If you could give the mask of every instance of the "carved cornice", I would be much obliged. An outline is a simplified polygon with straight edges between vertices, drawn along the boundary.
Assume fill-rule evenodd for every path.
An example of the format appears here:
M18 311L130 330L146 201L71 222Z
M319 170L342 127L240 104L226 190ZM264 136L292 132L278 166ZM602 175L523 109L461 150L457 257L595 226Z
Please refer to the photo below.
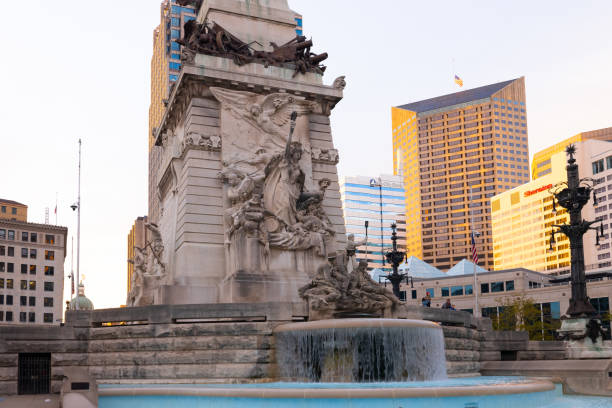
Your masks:
M157 146L162 145L162 135L169 131L173 131L183 118L192 98L202 97L207 98L211 96L208 91L209 86L221 87L236 90L241 90L265 94L278 92L296 95L317 103L319 107L314 113L329 115L334 107L342 98L342 87L308 83L290 80L279 77L271 77L264 75L234 72L230 70L207 66L204 71L201 66L185 64L182 69L180 76L171 91L167 108L159 126L153 130ZM232 61L228 59L227 63L233 65ZM207 56L207 58L216 58Z
M208 135L204 135L195 132L191 132L184 138L183 142L181 154L182 158L188 150L193 149L210 151L217 152L221 152L221 144L222 144L220 136L218 134Z
M336 165L339 161L339 154L337 149L326 149L312 148L311 153L312 163L319 163Z

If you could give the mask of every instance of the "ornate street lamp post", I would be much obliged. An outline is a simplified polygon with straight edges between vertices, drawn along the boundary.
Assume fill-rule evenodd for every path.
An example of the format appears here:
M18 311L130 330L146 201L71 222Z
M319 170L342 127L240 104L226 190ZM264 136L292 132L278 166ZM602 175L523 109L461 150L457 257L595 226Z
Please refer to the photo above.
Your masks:
M385 278L391 282L394 294L399 300L400 296L400 282L406 278L407 274L397 272L400 264L404 261L405 256L405 252L399 251L397 248L397 240L396 225L394 222L391 226L392 230L392 235L391 239L393 244L392 249L385 254L387 261L392 265L393 271L392 273L385 276Z
M588 203L593 186L593 179L579 179L578 166L574 157L576 150L574 145L570 145L565 149L569 157L566 168L567 172L567 182L560 183L552 187L549 191L553 196L553 213L556 213L556 202L568 211L570 218L570 224L552 225L559 230L552 232L549 251L552 251L555 240L555 234L560 232L569 237L571 253L571 289L572 295L567 313L571 318L586 317L591 317L598 314L589 301L587 294L583 241L583 235L590 229L597 231L597 244L603 232L602 224L597 228L591 226L601 220L589 221L583 220L581 216L582 208ZM593 193L594 206L598 204L595 193Z

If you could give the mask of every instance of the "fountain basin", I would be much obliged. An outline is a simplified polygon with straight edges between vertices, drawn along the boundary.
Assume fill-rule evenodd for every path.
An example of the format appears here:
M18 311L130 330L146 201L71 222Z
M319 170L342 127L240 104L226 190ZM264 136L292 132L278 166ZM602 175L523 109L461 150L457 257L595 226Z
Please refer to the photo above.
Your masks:
M439 325L430 321L403 319L349 318L293 323L277 326L274 331L276 342L276 356L279 370L278 377L284 381L319 382L364 382L397 381L421 381L446 379L446 364L443 331Z
M471 408L554 408L610 407L612 397L564 396L560 386L546 380L517 377L476 377L450 379L441 381L402 383L278 383L256 384L101 384L99 391L99 408L146 408L179 407L184 408L207 407L228 408L232 407L267 408L285 407L298 408L320 407L387 408L407 407L416 408L444 408L448 407Z

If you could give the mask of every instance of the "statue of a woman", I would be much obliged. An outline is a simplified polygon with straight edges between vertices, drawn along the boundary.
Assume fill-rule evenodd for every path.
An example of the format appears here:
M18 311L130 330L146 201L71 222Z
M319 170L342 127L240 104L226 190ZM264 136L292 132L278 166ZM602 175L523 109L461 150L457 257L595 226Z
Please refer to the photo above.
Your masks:
M297 114L293 112L291 118L291 126L284 154L276 156L268 165L266 169L266 177L263 190L264 202L264 208L281 220L285 222L286 225L291 226L297 222L297 203L302 193L305 179L305 175L299 164L302 154L302 147L300 142L292 142L292 136L295 126L295 121Z

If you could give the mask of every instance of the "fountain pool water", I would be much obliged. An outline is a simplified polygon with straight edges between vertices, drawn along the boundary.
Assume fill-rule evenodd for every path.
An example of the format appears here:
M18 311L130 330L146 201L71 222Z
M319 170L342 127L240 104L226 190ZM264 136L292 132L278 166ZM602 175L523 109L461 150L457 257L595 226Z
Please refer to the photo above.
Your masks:
M275 330L277 364L278 362L280 380L318 382L424 381L446 379L446 364L443 332L438 324L424 320L392 319L352 318L293 323L278 326Z
M517 408L603 408L612 406L612 398L604 397L572 396L563 395L560 384L556 386L546 380L532 380L520 377L475 377L423 382L353 383L283 383L222 385L186 384L150 384L100 385L99 408L194 408L198 407L231 408L278 408L282 407L301 408L319 407L384 408Z
M417 320L391 319L339 319L287 324L277 327L275 331L278 364L281 378L301 381L249 384L102 384L99 388L99 408L164 408L168 407L261 408L289 407L293 408L328 407L377 408L445 408L450 407L473 408L600 408L612 406L612 398L563 395L561 387L547 380L518 377L478 377L446 379L444 341L441 327L434 323Z

